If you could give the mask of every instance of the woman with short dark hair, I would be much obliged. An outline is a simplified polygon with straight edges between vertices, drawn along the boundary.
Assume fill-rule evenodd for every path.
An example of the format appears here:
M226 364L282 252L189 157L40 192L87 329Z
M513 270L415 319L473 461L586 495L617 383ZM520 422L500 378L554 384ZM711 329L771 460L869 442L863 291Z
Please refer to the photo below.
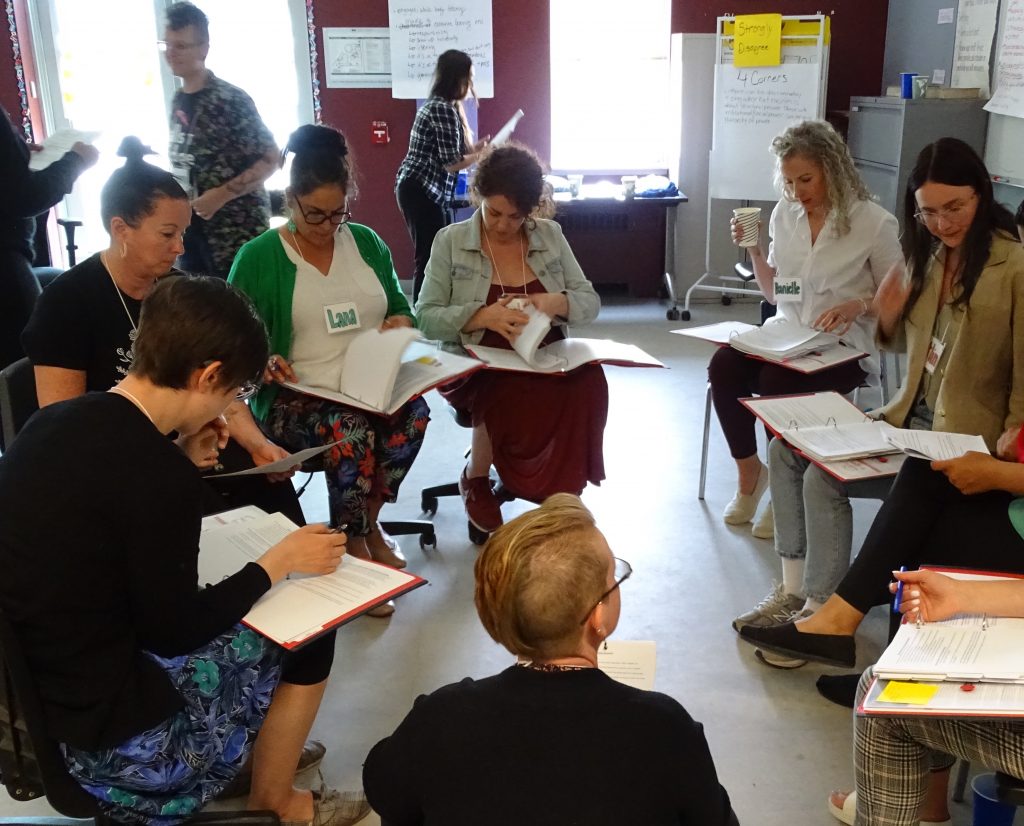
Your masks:
M397 200L415 249L415 270L413 280L413 298L417 298L422 285L433 239L438 231L452 222L454 194L458 172L474 164L487 143L487 138L474 142L462 103L473 91L473 64L469 54L453 49L440 54L434 71L429 97L417 112L411 132L408 152L397 173L395 191Z
M435 239L417 309L421 328L428 338L509 349L528 320L523 301L552 320L544 345L566 337L566 328L595 320L601 301L582 271L558 223L545 217L554 213L540 161L532 150L513 143L486 151L473 178L470 194L479 207L472 218L441 230ZM471 454L459 483L470 522L482 532L491 532L502 523L500 505L491 488L488 474L493 463L505 488L514 495L538 502L557 492L580 493L588 483L598 484L604 479L603 440L609 393L601 365L589 364L560 376L485 370L445 387L442 393L451 405L469 415L473 429Z
M627 562L615 558L589 511L575 495L559 494L500 528L490 539L475 563L477 613L489 635L519 660L499 674L478 681L468 678L421 697L393 734L373 747L364 765L364 786L375 811L391 826L432 823L554 826L564 824L687 824L691 826L724 826L737 823L726 790L720 785L702 727L672 697L618 683L598 668L599 648L616 629L621 609L621 585L632 572Z

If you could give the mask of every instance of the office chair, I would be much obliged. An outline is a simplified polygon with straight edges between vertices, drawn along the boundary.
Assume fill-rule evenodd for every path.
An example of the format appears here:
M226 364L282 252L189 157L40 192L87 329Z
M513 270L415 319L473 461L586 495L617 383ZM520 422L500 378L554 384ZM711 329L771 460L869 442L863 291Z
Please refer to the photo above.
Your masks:
M0 370L0 451L5 451L21 428L38 407L33 366L27 357L19 360Z
M35 683L14 630L4 612L0 609L0 778L12 798L19 801L30 801L45 795L47 802L65 817L79 819L90 818L99 826L108 826L117 822L101 811L98 801L81 787L67 771L57 743L47 735L44 713ZM200 824L215 823L224 826L280 826L280 820L273 811L229 811L202 813L190 819L189 823ZM55 822L68 822L47 818Z

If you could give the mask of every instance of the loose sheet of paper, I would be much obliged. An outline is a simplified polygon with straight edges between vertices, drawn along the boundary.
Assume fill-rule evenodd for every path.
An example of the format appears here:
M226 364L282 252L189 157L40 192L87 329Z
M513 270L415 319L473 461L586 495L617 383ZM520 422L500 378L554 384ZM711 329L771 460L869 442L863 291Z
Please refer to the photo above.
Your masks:
M250 521L267 516L266 512L255 506L250 505L228 511L203 517L201 530L202 534L213 529L237 522Z
M240 471L223 474L216 474L216 478L221 479L242 476L287 472L299 466L304 462L326 451L341 442L337 441L327 445L313 447L296 452L274 462Z
M44 141L42 151L31 153L29 165L30 169L36 171L44 169L61 158L69 151L76 142L91 144L99 137L100 133L95 131L82 131L71 129L58 129Z
M957 458L971 451L989 454L989 450L983 438L979 436L935 431L893 429L886 432L885 437L893 446L913 457L931 460L943 460Z
M652 641L624 641L606 640L598 649L598 667L613 679L627 685L646 690L653 690L656 662L656 643Z
M735 336L758 328L754 325L738 321L728 321L712 324L674 330L670 331L675 334L706 340L714 343L728 345L733 336Z

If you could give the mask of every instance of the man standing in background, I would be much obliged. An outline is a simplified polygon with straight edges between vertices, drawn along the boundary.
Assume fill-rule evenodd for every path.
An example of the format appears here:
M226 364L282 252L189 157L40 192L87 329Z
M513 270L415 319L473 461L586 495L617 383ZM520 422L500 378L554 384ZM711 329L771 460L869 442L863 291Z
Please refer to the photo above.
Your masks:
M268 229L269 200L262 183L277 169L278 151L272 135L261 119L251 98L242 90L216 77L205 65L209 49L208 19L200 9L188 2L176 2L166 10L165 56L172 73L184 82L172 101L170 123L170 160L173 173L191 197L193 218L184 238L185 251L178 263L183 270L226 278L235 254L242 244Z

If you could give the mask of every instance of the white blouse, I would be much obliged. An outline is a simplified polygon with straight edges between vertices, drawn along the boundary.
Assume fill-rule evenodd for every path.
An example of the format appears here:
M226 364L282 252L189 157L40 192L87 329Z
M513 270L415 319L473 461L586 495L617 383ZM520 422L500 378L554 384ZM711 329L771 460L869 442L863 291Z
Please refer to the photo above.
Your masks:
M813 246L805 210L801 204L783 199L778 202L770 217L768 264L776 269L780 278L801 278L801 301L779 302L776 320L784 320L809 326L826 310L851 299L871 299L881 281L893 264L904 261L898 235L898 222L894 216L873 201L855 201L849 209L850 231L836 238L832 216L826 220ZM861 315L842 338L850 345L869 354L860 364L869 375L877 375L880 367L874 340L876 323L874 318Z
M292 305L292 339L290 352L293 368L303 384L335 390L340 388L341 373L349 343L357 333L380 326L387 313L387 296L376 274L361 256L349 228L342 226L335 237L335 247L331 266L326 276L303 259L282 237L281 242L290 260L296 264L296 276ZM327 319L326 308L332 308L335 316L340 312L350 322L353 307L359 325L346 324L340 328L332 326Z

